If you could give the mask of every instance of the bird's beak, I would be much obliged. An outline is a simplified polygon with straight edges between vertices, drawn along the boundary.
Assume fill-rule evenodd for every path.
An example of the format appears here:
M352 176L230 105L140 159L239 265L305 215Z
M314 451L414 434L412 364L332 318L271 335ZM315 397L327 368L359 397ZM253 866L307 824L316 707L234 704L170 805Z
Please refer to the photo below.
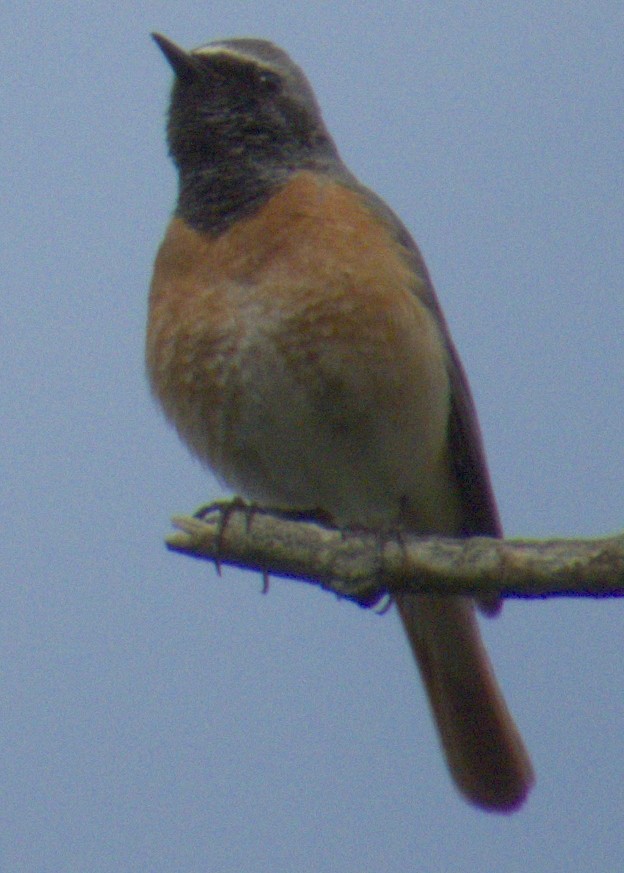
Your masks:
M178 78L185 79L193 78L197 74L198 64L197 58L192 53L188 52L166 37L158 33L151 33L152 37L162 51Z

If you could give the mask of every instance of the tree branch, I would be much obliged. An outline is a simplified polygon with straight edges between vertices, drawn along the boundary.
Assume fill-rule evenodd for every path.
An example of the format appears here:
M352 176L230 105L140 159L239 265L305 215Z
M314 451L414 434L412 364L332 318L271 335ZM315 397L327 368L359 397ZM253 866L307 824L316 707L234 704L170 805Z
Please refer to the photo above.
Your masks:
M340 595L369 605L385 594L407 590L415 593L500 594L505 597L597 596L624 596L624 535L598 539L504 540L482 537L455 539L434 536L420 537L406 533L385 537L366 531L343 531L308 519L274 513L234 501L214 504L197 516L176 516L172 523L180 530L167 538L168 549L212 561L258 571L264 574L293 578L321 586Z

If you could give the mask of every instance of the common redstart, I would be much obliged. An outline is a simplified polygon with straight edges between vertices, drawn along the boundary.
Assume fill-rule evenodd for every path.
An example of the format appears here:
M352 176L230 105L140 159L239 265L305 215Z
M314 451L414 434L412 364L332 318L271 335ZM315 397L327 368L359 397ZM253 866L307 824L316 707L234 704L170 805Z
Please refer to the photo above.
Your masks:
M463 537L502 534L471 393L420 252L405 227L382 200L356 180L339 157L306 77L285 52L266 40L221 39L187 52L162 35L153 35L175 74L168 124L169 150L179 172L179 199L157 256L149 300L147 363L152 390L184 441L227 485L255 503L281 510L321 513L342 528L366 528L386 535L402 531ZM479 632L471 597L400 594L394 598L424 681L450 771L464 796L486 810L511 811L523 802L534 780L530 759L497 684Z

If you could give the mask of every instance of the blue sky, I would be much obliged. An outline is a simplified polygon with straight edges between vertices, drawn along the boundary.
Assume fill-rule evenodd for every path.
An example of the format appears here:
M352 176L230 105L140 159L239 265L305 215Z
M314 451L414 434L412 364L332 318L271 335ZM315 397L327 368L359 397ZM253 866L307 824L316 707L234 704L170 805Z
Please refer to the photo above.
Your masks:
M624 371L623 220L624 7L619 2L439 3L255 2L170 3L24 2L0 12L2 91L1 313L3 446L1 620L0 869L20 873L117 873L121 870L232 873L490 870L575 873L622 869L624 790L624 608L619 601L508 602L501 618L483 625L498 675L534 758L538 783L525 809L509 819L479 813L458 798L445 771L410 654L395 615L375 616L308 587L275 580L264 597L259 578L168 554L162 544L172 514L191 510L223 492L177 440L148 395L142 362L146 297L153 258L173 204L176 183L163 138L171 71L147 34L156 28L187 47L225 36L257 35L282 44L307 71L343 156L357 175L386 199L411 229L426 258L475 394L502 516L508 536L599 536L622 528Z

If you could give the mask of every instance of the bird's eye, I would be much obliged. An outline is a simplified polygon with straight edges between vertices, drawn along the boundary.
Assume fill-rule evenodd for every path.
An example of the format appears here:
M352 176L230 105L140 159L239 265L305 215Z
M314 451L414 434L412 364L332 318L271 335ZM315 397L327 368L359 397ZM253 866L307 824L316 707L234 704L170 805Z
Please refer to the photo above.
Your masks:
M275 93L280 89L281 85L280 76L272 71L264 68L259 74L259 80L266 92Z

